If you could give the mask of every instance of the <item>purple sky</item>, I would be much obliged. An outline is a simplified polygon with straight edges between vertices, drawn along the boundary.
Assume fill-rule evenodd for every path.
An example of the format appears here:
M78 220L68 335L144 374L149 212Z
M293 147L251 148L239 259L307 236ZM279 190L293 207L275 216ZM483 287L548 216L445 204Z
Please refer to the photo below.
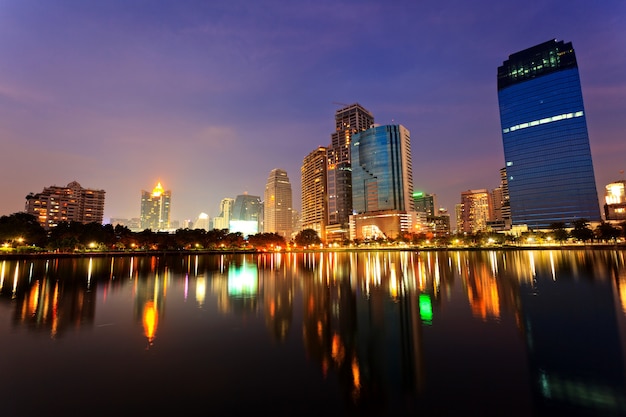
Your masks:
M377 124L402 124L411 131L415 188L437 195L439 204L452 214L463 190L498 187L500 168L504 166L496 88L496 69L512 53L551 39L571 41L577 54L599 195L603 194L605 183L624 178L620 171L626 169L626 2L622 0L569 0L532 2L475 0L433 1L405 0L221 1L109 0L105 1L59 0L52 1L4 0L0 3L0 164L2 168L0 216L24 210L25 196L51 185L63 186L75 180L84 187L106 190L105 223L111 217L139 217L141 189L151 190L159 180L172 194L172 220L194 219L202 212L217 216L220 199L246 193L262 197L267 177L273 168L286 169L292 185L295 209L300 210L300 170L303 158L318 146L329 144L337 108L357 101L373 113Z

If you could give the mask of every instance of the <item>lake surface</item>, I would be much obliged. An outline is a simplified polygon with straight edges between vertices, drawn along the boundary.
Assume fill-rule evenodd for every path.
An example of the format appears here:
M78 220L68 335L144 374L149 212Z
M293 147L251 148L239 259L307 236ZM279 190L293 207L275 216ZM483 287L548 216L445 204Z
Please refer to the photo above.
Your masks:
M619 250L488 250L480 251L289 253L285 254L157 255L0 260L0 416L231 415L312 416L626 416L625 340L626 334L626 252Z

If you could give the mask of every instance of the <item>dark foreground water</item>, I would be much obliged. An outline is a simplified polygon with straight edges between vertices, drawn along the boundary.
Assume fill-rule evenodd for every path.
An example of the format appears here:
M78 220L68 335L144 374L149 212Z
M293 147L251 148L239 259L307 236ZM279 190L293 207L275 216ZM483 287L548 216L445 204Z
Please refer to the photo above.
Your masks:
M548 251L373 252L239 255L199 255L7 260L0 259L0 416L245 416L593 416L626 416L625 348L626 252L612 250Z

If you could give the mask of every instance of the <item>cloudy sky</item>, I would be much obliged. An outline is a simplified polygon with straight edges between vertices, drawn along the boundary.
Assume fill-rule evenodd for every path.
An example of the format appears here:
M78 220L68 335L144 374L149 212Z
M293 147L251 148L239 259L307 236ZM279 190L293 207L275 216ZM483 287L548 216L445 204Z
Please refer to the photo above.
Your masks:
M452 214L463 190L498 187L500 168L504 166L496 88L496 69L512 53L552 39L571 41L577 54L599 195L606 183L623 178L626 167L626 1L546 0L539 2L468 0L423 1L419 0L106 0L0 0L0 186L0 216L24 210L25 196L52 185L64 186L77 180L83 187L106 190L105 219L139 217L141 190L150 190L159 182L172 193L172 220L194 219L202 212L217 216L220 199L246 193L262 197L267 177L273 168L286 169L292 185L295 209L300 209L300 170L303 158L318 146L329 144L336 110L357 101L373 113L377 124L402 124L411 131L415 188L438 196L438 203Z

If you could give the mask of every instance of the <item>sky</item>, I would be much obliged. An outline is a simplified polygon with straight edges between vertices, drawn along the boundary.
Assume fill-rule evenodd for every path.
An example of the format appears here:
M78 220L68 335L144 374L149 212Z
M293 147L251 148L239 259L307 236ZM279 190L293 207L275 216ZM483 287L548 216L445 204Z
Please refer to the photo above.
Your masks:
M499 187L499 171L504 163L496 84L497 67L511 54L554 38L572 43L577 55L599 200L606 184L623 178L626 167L626 0L543 0L539 2L468 0L225 0L106 0L0 0L0 217L24 210L25 195L76 181L86 188L106 190L104 219L139 217L141 190L151 190L159 182L172 193L171 220L195 220L201 212L217 217L221 200L245 193L262 197L271 169L285 169L292 185L294 210L301 210L301 167L304 158L319 146L329 146L337 109L357 102L373 113L376 124L402 124L411 134L414 189L437 195L437 203L452 215L463 190Z

